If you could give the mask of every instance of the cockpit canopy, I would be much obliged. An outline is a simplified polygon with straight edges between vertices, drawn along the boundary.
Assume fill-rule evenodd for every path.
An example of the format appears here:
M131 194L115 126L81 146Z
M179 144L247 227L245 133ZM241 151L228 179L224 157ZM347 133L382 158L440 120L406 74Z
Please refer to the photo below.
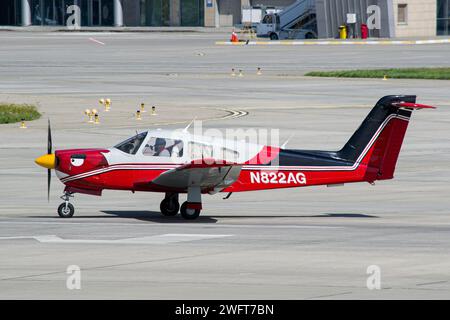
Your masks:
M140 156L138 158L146 157L187 158L184 160L211 159L223 160L229 162L239 162L239 153L235 149L236 146L230 148L223 140L215 141L210 138L206 137L193 136L189 134L175 134L171 132L157 130L139 133L113 147L127 154Z
M142 144L145 142L145 145L142 151L143 156L164 157L183 157L184 142L180 139L167 138L147 133L149 132L144 132L136 135L116 145L115 148L123 152L134 155L138 152Z

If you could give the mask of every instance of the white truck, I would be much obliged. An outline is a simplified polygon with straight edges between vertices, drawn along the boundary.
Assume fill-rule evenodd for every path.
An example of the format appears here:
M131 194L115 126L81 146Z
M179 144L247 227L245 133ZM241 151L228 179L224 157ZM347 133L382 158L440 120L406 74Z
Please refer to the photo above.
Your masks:
M315 0L299 0L277 13L266 13L256 28L258 37L268 37L272 40L285 39L310 39L317 38L317 27L315 5Z

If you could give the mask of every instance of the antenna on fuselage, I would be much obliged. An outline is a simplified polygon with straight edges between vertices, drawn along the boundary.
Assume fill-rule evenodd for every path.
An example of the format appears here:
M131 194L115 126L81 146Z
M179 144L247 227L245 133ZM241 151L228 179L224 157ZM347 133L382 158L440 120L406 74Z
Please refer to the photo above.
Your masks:
M192 124L193 124L196 119L195 117L183 130L183 132L188 132L188 130Z
M280 148L284 149L285 148L287 144L294 135L295 134L291 134L288 138L280 147Z

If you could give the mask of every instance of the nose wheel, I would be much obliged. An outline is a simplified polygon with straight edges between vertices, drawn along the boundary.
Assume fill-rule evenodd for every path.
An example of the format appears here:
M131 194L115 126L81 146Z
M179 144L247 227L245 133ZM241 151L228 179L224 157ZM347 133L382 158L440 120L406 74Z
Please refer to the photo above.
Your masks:
M70 197L74 197L73 196L71 193L67 192L66 191L62 197L60 198L64 200L64 202L60 204L57 210L58 214L61 218L71 218L74 214L75 210L73 205L69 203Z

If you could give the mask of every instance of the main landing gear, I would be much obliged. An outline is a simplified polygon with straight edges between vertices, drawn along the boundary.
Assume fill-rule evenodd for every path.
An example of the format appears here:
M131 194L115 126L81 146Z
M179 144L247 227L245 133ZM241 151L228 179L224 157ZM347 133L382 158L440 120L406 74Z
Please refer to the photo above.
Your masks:
M64 192L64 195L60 198L65 201L64 202L60 204L57 211L58 211L58 215L62 218L71 218L74 214L75 210L73 205L69 203L70 197L74 197L72 193L68 192Z
M201 192L200 187L189 187L188 192L187 201L183 203L180 208L178 197L178 193L166 193L165 198L161 202L160 207L161 213L165 216L175 216L179 210L181 215L184 219L191 220L198 218L200 214L202 208L201 199Z
M160 207L161 213L165 216L175 216L179 212L184 219L191 220L198 218L200 214L202 208L201 199L201 192L200 187L189 187L188 190L187 200L180 206L179 201L179 197L178 193L166 193L165 198L161 202ZM73 193L65 191L63 196L60 198L65 201L59 205L58 210L58 215L62 218L71 218L74 214L75 210L73 205L69 202L70 198L74 198Z
M180 206L178 199L178 193L166 193L166 194L165 198L161 201L160 205L160 209L161 213L165 216L173 216L177 215L179 210Z

